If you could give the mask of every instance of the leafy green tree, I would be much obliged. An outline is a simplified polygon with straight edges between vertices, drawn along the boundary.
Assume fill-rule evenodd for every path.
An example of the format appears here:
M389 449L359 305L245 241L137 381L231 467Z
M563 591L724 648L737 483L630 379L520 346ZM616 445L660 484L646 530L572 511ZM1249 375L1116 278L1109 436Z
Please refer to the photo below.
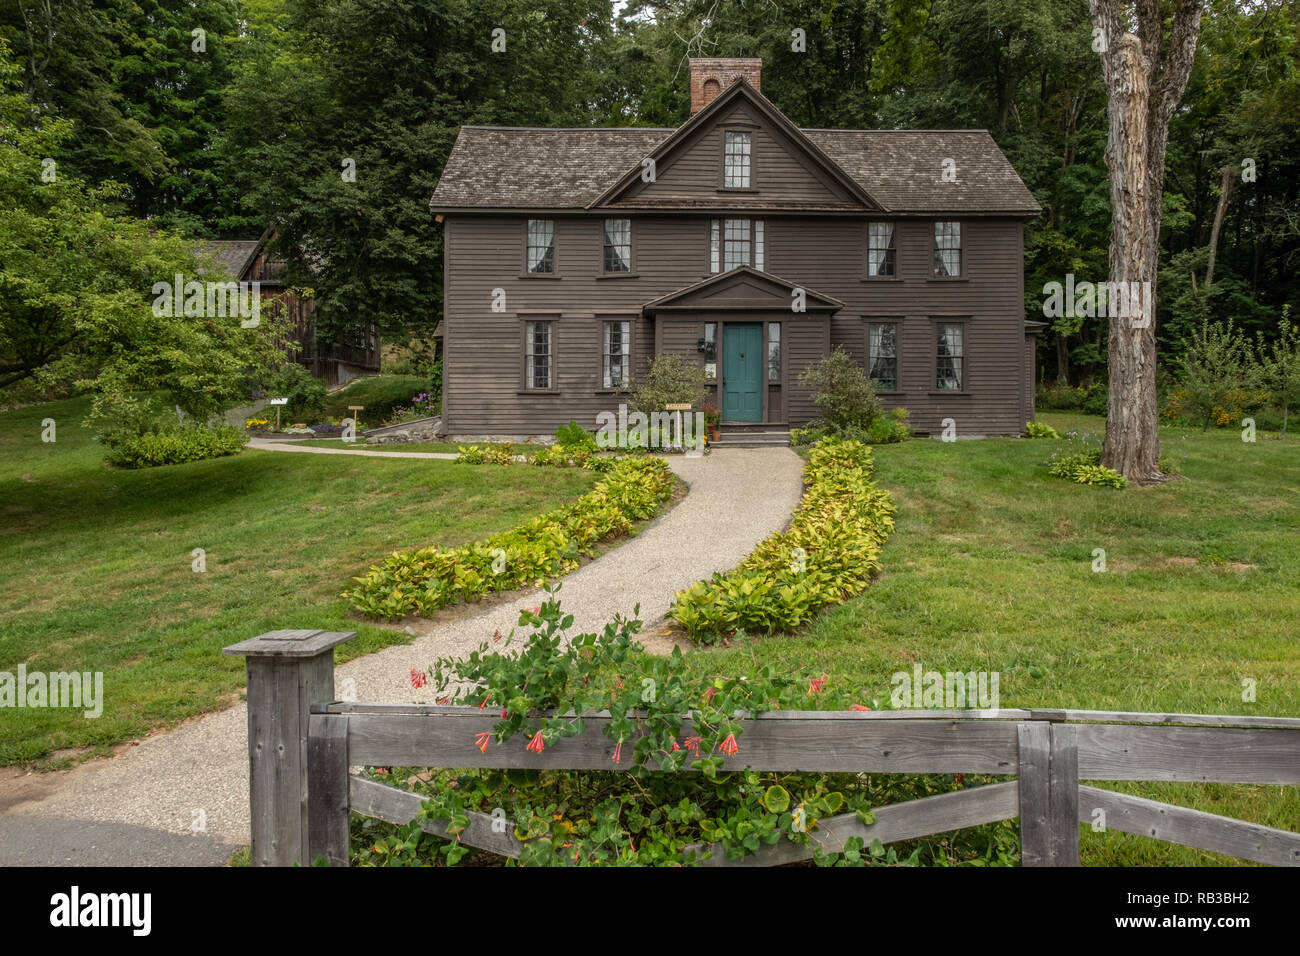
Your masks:
M134 391L159 391L193 418L206 419L245 398L252 378L284 359L274 342L282 330L267 318L257 327L244 328L239 318L154 314L155 282L174 283L177 274L192 278L203 268L208 280L222 277L214 263L197 257L194 244L140 220L106 214L105 203L119 193L113 184L92 188L45 161L74 130L70 121L47 119L33 125L31 103L16 90L17 68L0 39L0 289L0 387L41 376L78 379L81 387L96 393L96 410L123 405Z
M73 123L73 134L62 141L53 156L67 173L92 183L112 179L125 187L115 198L123 211L196 233L209 232L212 223L226 215L228 201L215 177L214 137L223 120L221 96L230 78L230 46L238 27L239 0L56 0L0 0L0 36L8 37L21 64L23 91L43 114L59 116Z
M1269 346L1260 341L1259 351L1260 381L1269 391L1282 410L1281 439L1286 438L1289 409L1300 403L1300 326L1289 321L1289 308L1284 308L1277 339Z
M248 22L251 40L242 46L226 101L230 121L220 143L224 174L244 196L249 221L273 224L293 282L315 289L317 337L328 342L359 322L375 321L385 337L431 333L441 313L442 232L429 210L429 200L461 124L568 126L589 123L598 115L602 85L591 68L588 48L607 36L612 12L603 0L552 0L536 8L497 0L286 0L283 18L269 7ZM505 49L493 52L494 30L500 30Z
M1233 393L1254 387L1259 377L1259 369L1247 340L1231 323L1204 323L1196 330L1180 364L1179 386L1185 394L1181 404L1201 419L1204 431L1208 431L1216 408L1225 408L1231 406Z

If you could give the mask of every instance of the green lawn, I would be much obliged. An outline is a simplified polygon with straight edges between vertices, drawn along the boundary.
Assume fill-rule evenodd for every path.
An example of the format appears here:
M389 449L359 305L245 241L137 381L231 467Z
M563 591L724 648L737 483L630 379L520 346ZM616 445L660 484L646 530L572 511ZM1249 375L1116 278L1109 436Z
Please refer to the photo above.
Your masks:
M0 592L0 672L86 670L104 672L105 712L96 720L67 709L6 709L0 722L0 763L31 762L50 766L65 748L100 754L110 745L224 706L243 686L243 660L220 655L221 647L278 627L358 630L359 638L339 650L352 656L405 640L401 633L353 619L339 593L351 578L394 549L431 544L455 546L510 527L588 491L598 477L580 469L470 468L447 461L280 454L247 450L237 457L136 471L116 471L101 465L102 450L79 425L88 403L74 399L0 414L0 561L6 585ZM40 441L45 417L57 421L57 443ZM206 572L192 570L196 547L206 551Z
M1163 429L1162 451L1185 477L1156 488L1099 489L1048 477L1044 462L1058 442L1020 439L944 442L919 440L875 448L878 484L892 492L898 509L896 531L883 551L883 573L864 595L828 612L797 635L750 641L731 650L691 654L692 666L715 672L738 671L769 661L789 671L827 671L871 696L888 697L890 675L920 662L925 670L999 671L1002 706L1300 716L1300 441L1243 443L1238 429L1193 431ZM1103 786L1281 828L1300 829L1300 790L1280 787L1108 783ZM1084 832L1085 862L1092 864L1201 864L1228 860L1135 836ZM1058 428L1102 432L1102 418L1047 412L1039 417ZM1242 702L1242 680L1256 681L1257 701ZM1093 573L1094 549L1106 550L1107 572Z
M316 447L370 451L395 452L456 453L459 447L474 444L484 448L488 447L495 443L481 442L463 442L459 443L437 442L416 442L400 444L370 445L361 441L345 443L339 438L331 438L296 440L294 444ZM537 444L515 443L512 448L516 454L523 454L539 450L548 446Z
M356 380L340 390L329 395L326 402L326 415L335 419L351 416L348 405L361 405L365 407L360 416L362 428L376 427L389 417L395 408L409 408L411 397L430 390L430 383L425 377L410 375L384 375L367 376Z

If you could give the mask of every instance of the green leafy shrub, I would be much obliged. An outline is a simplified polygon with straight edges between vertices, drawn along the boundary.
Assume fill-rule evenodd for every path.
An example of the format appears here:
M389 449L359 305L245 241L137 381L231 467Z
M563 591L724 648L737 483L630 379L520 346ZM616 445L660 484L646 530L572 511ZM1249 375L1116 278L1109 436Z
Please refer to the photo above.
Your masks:
M1087 389L1080 409L1085 413L1104 416L1108 414L1108 388L1106 384L1101 382L1093 382Z
M1128 483L1121 474L1100 464L1101 448L1091 442L1089 435L1069 432L1066 437L1066 447L1053 453L1048 460L1048 470L1051 475L1080 483L1104 487L1123 488Z
M1236 393L1252 391L1259 382L1261 369L1246 339L1229 320L1226 324L1204 322L1194 332L1190 344L1181 357L1178 382L1178 402L1183 412L1192 415L1201 424L1203 432L1217 422L1223 410L1233 405Z
M656 412L663 412L666 405L688 403L694 407L700 407L706 395L706 382L704 369L700 364L687 360L678 354L670 353L657 356L644 376L633 380L630 385L631 398L630 403L634 410L642 412L648 416Z
M1026 436L1029 438L1052 439L1059 439L1060 435L1053 427L1044 423L1033 421L1026 421Z
M912 432L908 421L909 411L905 408L900 407L891 410L889 416L880 416L867 428L851 425L833 427L820 420L809 423L807 427L791 429L791 446L811 446L828 437L846 441L856 441L865 444L885 444L899 442L911 437Z
M483 751L503 746L541 752L583 732L590 722L579 715L606 710L611 718L602 722L610 770L539 770L376 768L365 773L378 782L403 781L424 800L416 821L399 826L357 817L352 824L352 863L363 866L449 865L501 861L460 841L475 814L503 816L521 845L519 865L693 865L719 853L736 860L785 841L812 849L810 837L834 817L871 824L874 808L990 782L988 775L969 784L951 775L914 776L745 771L746 723L739 714L767 710L889 710L890 699L864 699L865 693L828 674L790 672L765 665L748 674L720 676L692 671L678 650L668 657L649 655L634 639L642 622L617 617L597 633L569 635L573 621L551 594L537 608L520 613L518 627L530 629L521 648L513 629L499 646L485 642L467 656L441 658L424 675L412 671L412 684L429 685L438 704L471 707L485 718L473 741ZM820 866L915 865L1015 865L1018 845L1015 820L891 848L850 838L839 855L813 850L811 860ZM436 839L419 828L431 820L449 821Z
M804 471L805 493L788 530L767 537L737 569L697 583L677 594L669 613L693 639L707 644L741 631L767 633L790 630L811 618L818 610L861 592L879 566L880 549L893 529L893 504L888 494L872 485L872 452L862 444L826 436L812 452Z
M381 373L386 375L435 376L440 382L441 372L441 358L435 361L436 345L433 339L413 338L404 346L387 347L381 359Z
M511 442L489 444L483 447L476 445L458 446L458 456L454 461L464 464L481 464L510 465L515 463L515 452Z
M1035 394L1035 408L1043 410L1080 410L1088 392L1081 386L1077 387L1066 384L1040 385Z
M119 433L101 438L108 449L106 460L121 467L137 468L184 463L239 454L249 438L243 430L227 425L208 426L179 424L138 434Z
M1071 474L1066 476L1079 483L1105 487L1124 488L1127 483L1126 479L1119 473L1107 467L1097 464L1095 465L1076 465Z
M499 651L486 643L467 657L439 659L428 671L435 697L446 703L479 707L485 714L480 748L511 746L541 751L583 731L583 713L607 709L611 716L602 729L610 742L610 771L443 771L416 786L424 801L417 823L435 818L452 821L445 833L454 838L470 824L469 814L502 808L522 846L520 865L668 865L700 863L707 851L689 848L716 843L729 858L743 857L784 840L807 847L821 819L842 814L868 824L874 820L870 807L880 785L857 774L755 773L742 770L745 726L737 712L763 710L881 708L881 700L865 705L825 675L777 674L769 664L747 679L687 674L680 650L669 657L652 656L633 640L642 622L617 618L600 632L568 636L572 620L550 596L534 611L522 611L518 623L531 629L524 647L513 648L513 632ZM400 865L413 862L420 841L414 829L380 842L369 838L355 848L359 864ZM861 840L846 846L843 856L822 856L819 864L903 861L861 847ZM425 852L454 865L470 852L467 846L452 838Z
M514 454L513 443L509 442L489 445L485 451L485 461L490 464L509 465L514 463Z
M809 366L800 373L798 380L800 385L811 390L813 399L821 414L821 423L833 434L839 437L848 437L847 429L868 429L882 413L873 385L861 366L840 346L836 346L830 356Z
M892 409L890 415L877 418L866 430L865 441L869 444L884 444L900 442L910 437L912 432L908 420L908 409L899 407Z
M812 445L825 435L825 429L815 426L809 426L805 427L798 427L790 429L790 437L791 445L796 447Z
M326 403L327 390L323 381L314 377L304 366L291 362L282 367L273 377L269 386L270 397L287 398L289 402L283 407L282 423L290 424L294 422L315 422L324 416Z
M575 421L571 420L567 425L561 426L556 430L556 445L567 450L586 450L595 451L598 447L594 435L582 427Z
M511 530L464 547L452 549L427 548L393 553L342 593L359 610L369 617L395 619L413 613L427 616L452 603L477 601L486 593L538 585L577 567L581 556L590 554L595 543L632 532L635 522L651 518L671 494L675 479L664 461L658 458L610 459L611 465L593 490L570 505L530 520Z

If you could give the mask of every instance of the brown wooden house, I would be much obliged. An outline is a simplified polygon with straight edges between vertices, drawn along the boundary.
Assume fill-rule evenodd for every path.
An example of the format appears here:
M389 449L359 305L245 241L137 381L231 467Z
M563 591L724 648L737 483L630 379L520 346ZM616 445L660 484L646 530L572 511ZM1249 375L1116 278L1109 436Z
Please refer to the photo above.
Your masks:
M809 390L798 384L799 372L841 345L874 377L885 406L906 406L918 433L938 433L951 418L958 436L1018 434L1032 415L1036 324L1025 323L1023 299L1023 223L1041 210L987 131L799 130L759 91L760 60L691 59L692 116L678 129L612 128L561 129L462 127L430 204L445 222L443 426L450 436L548 434L571 419L594 429L598 413L618 410L620 384L644 371L655 354L678 353L705 366L724 427L780 429L804 423L818 415Z
M269 230L258 240L217 241L210 244L215 257L240 282L260 282L263 310L271 309L273 303L285 309L291 323L291 332L284 345L287 355L330 385L342 384L361 375L378 373L380 369L380 351L378 331L374 324L365 324L350 334L349 338L339 342L323 342L318 339L312 316L315 304L313 299L301 296L297 290L285 284L286 262L271 255L267 245L275 236ZM289 342L296 342L301 348L291 349Z

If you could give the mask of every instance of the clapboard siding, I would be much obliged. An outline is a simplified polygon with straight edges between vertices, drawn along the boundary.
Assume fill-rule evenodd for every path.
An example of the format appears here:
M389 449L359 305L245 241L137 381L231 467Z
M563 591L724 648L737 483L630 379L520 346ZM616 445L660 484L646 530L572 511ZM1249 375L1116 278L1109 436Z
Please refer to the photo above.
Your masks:
M709 266L709 214L623 214L633 219L634 276L601 279L603 213L547 215L556 221L556 278L524 277L525 217L500 215L448 215L446 222L444 421L450 435L546 435L571 419L595 429L597 413L618 408L618 397L600 389L600 320L625 318L633 322L633 367L644 372L656 346L703 361L696 348L705 314L641 316L643 304L706 278ZM865 322L878 318L900 322L900 391L881 396L886 406L907 406L915 429L936 434L950 417L959 436L1019 433L1032 411L1033 341L1025 336L1022 293L1022 232L1018 220L963 220L963 277L957 280L932 280L932 221L911 219L897 221L898 279L880 280L865 278L867 217L766 215L765 267L768 273L844 303L832 317L771 311L710 314L716 321L783 321L783 408L769 391L769 420L800 424L817 415L809 396L797 387L798 372L840 343L859 361L865 361ZM555 320L555 394L523 393L523 320L534 315ZM935 394L937 321L965 322L965 388L962 394ZM505 311L492 311L497 288L505 294Z
M835 207L855 202L849 191L811 161L805 151L748 103L740 100L735 106L692 134L658 162L654 183L638 179L614 204L632 205L683 200L719 199L725 130L750 128L751 134L751 192L726 192L726 201L736 207L761 209L780 202L824 203Z

